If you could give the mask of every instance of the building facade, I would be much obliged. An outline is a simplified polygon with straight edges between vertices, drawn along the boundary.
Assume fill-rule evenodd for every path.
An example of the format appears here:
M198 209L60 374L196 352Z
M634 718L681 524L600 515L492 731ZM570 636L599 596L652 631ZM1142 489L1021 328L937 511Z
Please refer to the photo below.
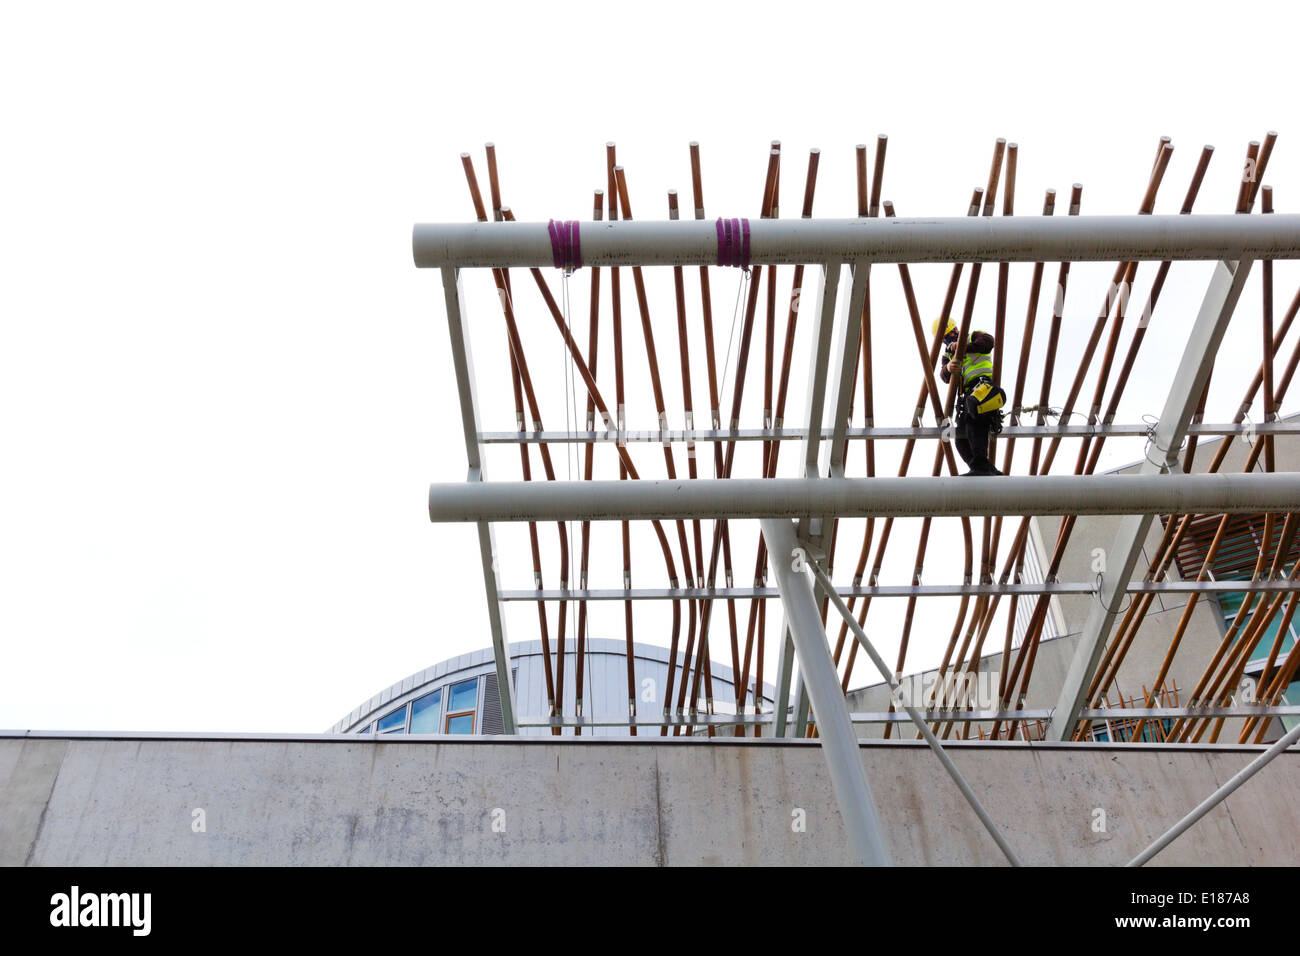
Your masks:
M410 676L373 696L328 730L332 733L377 734L466 734L498 735L504 733L499 687L491 647L449 659ZM587 639L584 654L584 717L597 721L628 721L628 686L625 642L609 639ZM531 736L551 733L543 724L549 715L545 664L540 641L513 643L511 654L520 732ZM638 719L650 719L663 714L663 699L669 688L669 655L667 649L634 643L634 670ZM711 670L715 713L735 713L734 677L730 668L713 661ZM563 715L576 714L576 650L571 640L565 651ZM592 726L583 728L581 733L599 736L629 736L628 726ZM771 684L764 684L763 710L770 713L775 691ZM683 661L679 655L674 672L673 702L677 700ZM701 685L700 713L707 708ZM753 680L746 700L753 702Z

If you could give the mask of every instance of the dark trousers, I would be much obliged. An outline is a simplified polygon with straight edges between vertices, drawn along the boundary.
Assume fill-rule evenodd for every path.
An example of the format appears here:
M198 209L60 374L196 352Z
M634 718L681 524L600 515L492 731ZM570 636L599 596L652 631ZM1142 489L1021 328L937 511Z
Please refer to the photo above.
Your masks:
M993 419L998 413L972 414L964 407L968 396L962 395L963 414L959 415L957 434L955 442L958 453L966 464L971 467L982 464L991 464L989 457L989 443Z

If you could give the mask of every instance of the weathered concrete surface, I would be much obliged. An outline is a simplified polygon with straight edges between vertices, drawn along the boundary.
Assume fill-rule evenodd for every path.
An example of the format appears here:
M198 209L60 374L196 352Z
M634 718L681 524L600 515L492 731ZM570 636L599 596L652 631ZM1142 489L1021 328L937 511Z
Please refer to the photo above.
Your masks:
M819 745L813 741L492 740L409 739L379 742L352 738L61 737L14 734L0 737L0 862L7 865L502 864L840 864L846 862L844 834ZM952 745L954 758L1026 864L1123 864L1247 762L1258 748L967 743ZM1003 864L1000 854L924 744L884 740L861 748L896 864ZM1294 865L1300 858L1300 753L1285 753L1157 858L1156 863ZM194 832L195 809L204 811L206 832ZM1105 832L1093 832L1099 810L1105 813Z

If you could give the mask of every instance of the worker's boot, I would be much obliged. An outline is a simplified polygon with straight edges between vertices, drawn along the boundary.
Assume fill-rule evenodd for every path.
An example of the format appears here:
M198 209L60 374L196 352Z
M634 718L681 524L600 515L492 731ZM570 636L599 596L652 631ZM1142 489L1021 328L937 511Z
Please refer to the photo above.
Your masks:
M972 460L970 470L962 476L1001 476L1003 473L999 470L986 458Z

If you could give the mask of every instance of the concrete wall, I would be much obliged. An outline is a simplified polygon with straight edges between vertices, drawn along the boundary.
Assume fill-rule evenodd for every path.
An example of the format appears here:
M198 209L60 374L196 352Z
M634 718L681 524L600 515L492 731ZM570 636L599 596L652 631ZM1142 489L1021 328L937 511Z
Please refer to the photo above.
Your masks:
M816 741L616 741L411 738L379 742L353 738L69 737L0 734L0 865L118 865L629 864L633 865L836 864L846 863L844 834L820 748ZM967 742L952 745L953 756L1026 864L1116 865L1130 858L1249 760L1252 749L1095 745L1061 746ZM879 742L861 748L896 864L1002 864L1001 856L927 748L910 742ZM1156 859L1162 864L1293 864L1300 855L1300 753L1284 754ZM206 832L193 832L194 809L204 810ZM1106 812L1106 832L1093 832L1097 807ZM797 809L804 811L805 832L792 831ZM494 809L505 828L493 832Z

